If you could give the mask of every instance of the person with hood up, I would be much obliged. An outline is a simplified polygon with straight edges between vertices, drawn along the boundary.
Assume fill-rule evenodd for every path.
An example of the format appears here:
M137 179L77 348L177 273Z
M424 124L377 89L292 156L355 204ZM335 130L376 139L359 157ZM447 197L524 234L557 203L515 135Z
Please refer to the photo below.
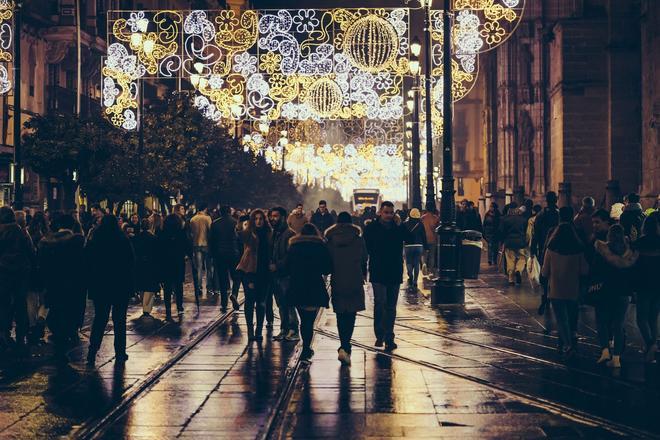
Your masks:
M655 362L655 356L658 349L657 343L658 333L658 316L660 312L660 288L658 284L657 273L660 266L660 227L659 222L660 216L657 212L647 217L642 225L641 236L631 247L640 254L634 269L634 283L637 294L636 301L636 321L645 344L645 361L650 362Z
M403 223L410 233L410 239L405 244L404 249L407 273L408 275L408 288L417 292L417 287L421 263L422 256L427 246L426 234L424 226L420 219L421 215L417 207L410 210L409 218Z
M291 238L285 265L286 271L290 276L290 285L288 295L289 304L296 307L300 316L300 332L302 339L303 347L301 355L301 360L309 362L314 354L311 345L314 323L320 307L328 308L329 299L323 275L329 274L332 269L332 261L327 247L315 226L311 224L305 224L302 228L301 233Z
M562 354L566 360L570 358L575 354L578 313L578 300L580 292L581 279L588 274L588 266L584 254L584 246L571 222L574 214L573 209L569 207L561 207L560 212L560 223L549 238L545 258L541 272L542 276L548 280L549 286L548 296L557 322L560 338Z
M333 308L336 314L340 345L338 352L338 360L344 365L351 365L351 341L357 312L365 310L365 302L364 285L367 274L368 253L360 228L352 224L352 220L349 212L342 212L338 215L337 223L326 231L327 245L332 259L331 294ZM424 235L423 228L419 227Z
M642 233L642 224L644 220L644 213L640 201L640 196L635 193L630 193L626 198L626 204L621 215L619 220L621 225L624 229L626 235L631 241L635 241Z
M607 242L596 240L595 245L596 253L592 268L592 284L590 288L596 297L596 316L598 340L601 347L601 355L597 362L600 364L606 362L608 367L621 368L620 357L624 349L624 323L633 289L632 284L632 269L639 255L630 248L627 238L621 225L615 224L610 227L607 236ZM610 336L614 339L611 353L610 351Z
M303 206L300 202L293 211L289 215L287 219L287 223L290 228L297 234L301 232L303 225L308 222L303 209Z
M522 281L521 274L525 267L528 256L528 252L526 236L527 220L523 215L523 211L519 208L512 208L509 212L503 219L500 226L499 234L503 241L505 250L506 266L509 284L512 285L516 284L520 285Z
M85 265L84 254L85 239L82 234L72 232L76 221L71 215L60 215L53 225L54 232L46 236L40 241L38 253L38 263L45 288L44 300L45 306L49 308L48 318L48 326L53 334L57 362L67 363L68 359L66 355L70 340L76 336L80 302L85 302L86 292L85 278L80 276L80 270Z

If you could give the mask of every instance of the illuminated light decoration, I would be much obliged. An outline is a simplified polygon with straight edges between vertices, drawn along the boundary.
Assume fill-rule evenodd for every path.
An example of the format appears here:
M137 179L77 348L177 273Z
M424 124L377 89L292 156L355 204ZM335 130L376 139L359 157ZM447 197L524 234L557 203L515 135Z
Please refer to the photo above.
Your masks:
M452 43L457 53L481 53L492 49L500 45L513 33L520 22L524 10L525 0L453 0L453 10L455 14L455 20L452 32ZM432 16L441 16L442 11L432 11Z
M12 86L6 64L12 61L12 47L13 37L12 20L14 8L14 2L10 0L0 0L0 95L5 94L11 90Z
M397 33L393 25L382 17L375 15L368 15L358 19L348 28L344 37L344 52L354 65L367 72L374 73L390 67L397 57L399 49L399 42Z
M343 99L342 94L342 90L336 82L328 78L320 78L312 84L307 92L307 103L315 113L322 117L330 117L341 109Z

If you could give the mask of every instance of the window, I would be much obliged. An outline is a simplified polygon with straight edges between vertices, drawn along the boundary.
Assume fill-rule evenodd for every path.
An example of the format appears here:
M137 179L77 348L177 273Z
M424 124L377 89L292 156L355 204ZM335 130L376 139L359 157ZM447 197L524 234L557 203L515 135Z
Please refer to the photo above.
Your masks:
M36 57L34 49L34 46L31 46L29 52L28 61L29 65L28 80L29 92L29 96L34 97L35 95L36 70Z

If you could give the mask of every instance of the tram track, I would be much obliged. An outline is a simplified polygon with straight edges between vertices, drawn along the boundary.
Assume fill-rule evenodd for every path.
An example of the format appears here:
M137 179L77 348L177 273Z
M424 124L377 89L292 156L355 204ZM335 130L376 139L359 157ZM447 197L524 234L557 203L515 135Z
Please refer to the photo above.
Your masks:
M387 352L356 341L351 340L352 345L366 351L436 371L493 389L516 399L523 403L530 405L548 412L589 426L602 428L617 435L628 436L641 439L650 438L660 438L658 435L627 425L609 420L594 414L548 399L524 392L475 376L449 368L440 366L431 362L415 359L392 352ZM332 339L339 340L338 334L317 327L314 332Z

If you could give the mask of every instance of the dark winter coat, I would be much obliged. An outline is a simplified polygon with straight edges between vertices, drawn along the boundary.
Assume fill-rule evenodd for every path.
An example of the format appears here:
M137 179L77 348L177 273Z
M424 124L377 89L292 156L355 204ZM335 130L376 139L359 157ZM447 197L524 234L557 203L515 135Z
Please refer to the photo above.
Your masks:
M210 254L215 258L221 258L230 259L230 261L237 261L239 256L238 251L238 238L236 232L236 221L229 216L223 216L213 221L210 229L208 241Z
M634 283L635 289L638 293L643 295L648 294L656 296L660 296L660 283L658 275L658 271L660 268L660 236L654 236L644 235L634 242L632 247L639 255L634 270Z
M489 242L499 241L497 235L499 230L501 218L499 211L487 211L484 217L483 226L484 239Z
M597 240L595 244L596 255L595 255L591 269L590 277L593 283L602 283L602 288L598 293L598 297L631 296L633 292L633 267L639 255L631 249L627 248L623 255L617 255L610 250L606 242Z
M364 230L364 237L369 255L369 278L372 283L389 284L401 284L403 280L403 250L404 242L410 239L410 234L407 228L401 224L397 225L394 221L389 225L384 225L378 218L368 224Z
M313 236L307 236L296 235L291 240L285 266L287 272L290 276L290 285L286 302L293 306L328 307L329 299L323 276L330 273L332 269L332 261L327 247L321 238Z
M481 232L483 231L481 220L479 213L475 208L469 208L462 212L460 224L457 224L457 227L461 230L473 230Z
M502 219L500 226L499 234L506 248L514 250L526 248L527 246L526 234L527 224L527 220L523 215L509 214Z
M84 255L87 272L89 297L95 300L104 300L108 301L131 296L135 290L135 258L133 248L128 238L123 234L119 234L115 237L110 238L102 237L96 232L85 248Z
M536 217L531 245L531 249L532 253L538 256L541 263L545 249L545 245L548 238L549 232L559 224L559 209L555 206L548 206L543 209Z
M0 284L7 283L6 285L15 285L16 283L25 281L31 270L33 258L33 247L29 238L16 223L0 225Z
M289 241L296 233L283 221L281 226L273 231L273 237L272 263L276 266L276 271L275 276L282 277L286 276L285 266L287 253L289 248Z
M576 228L578 235L583 243L588 243L591 239L593 233L592 220L591 215L596 211L592 208L584 208L583 206L574 218L574 224Z
M60 230L41 239L38 249L38 265L41 278L45 288L45 302L47 307L52 307L54 303L63 304L74 303L85 295L87 280L81 272L85 266L84 248L85 240L81 234L75 234L69 230Z
M191 242L188 238L185 230L182 228L175 231L164 230L157 236L157 242L159 254L160 272L160 278L162 282L176 284L183 283L185 278L185 259L186 255L190 255L192 251L192 246Z
M631 203L625 207L620 217L619 222L623 228L625 235L634 241L641 235L642 224L644 219L643 209L639 203Z
M313 214L311 218L311 223L314 224L321 233L322 234L330 227L335 223L335 219L330 212L322 213L317 209Z
M331 288L333 309L337 313L347 313L365 310L364 290L363 286L367 271L368 252L359 227L346 223L339 223L329 228L326 232L327 245L332 259L332 267ZM420 223L419 228L424 236L423 227Z
M406 245L421 245L427 249L428 245L426 238L426 234L424 226L420 219L414 219L410 218L403 223L406 228L410 234L410 239L405 242Z
M159 263L160 253L158 239L152 232L143 230L131 240L134 248L136 260L136 290L143 292L159 292L160 272Z

